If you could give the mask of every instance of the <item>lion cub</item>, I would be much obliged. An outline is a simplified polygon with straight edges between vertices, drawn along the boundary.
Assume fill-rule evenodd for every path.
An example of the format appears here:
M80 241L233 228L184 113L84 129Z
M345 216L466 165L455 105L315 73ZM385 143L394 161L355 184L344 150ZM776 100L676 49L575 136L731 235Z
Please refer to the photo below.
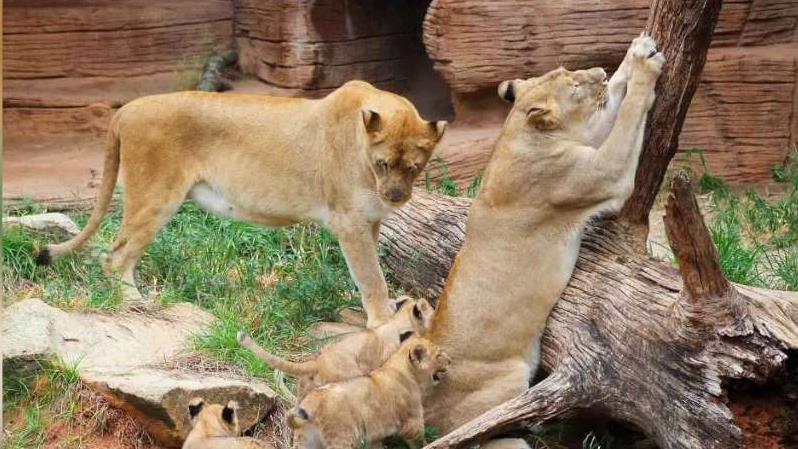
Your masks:
M202 398L196 397L190 401L188 406L189 418L192 427L181 449L272 449L270 445L253 438L240 436L240 428L237 414L238 404L234 401L229 401L225 407L220 404L206 404Z
M288 415L288 424L294 431L294 449L358 447L363 442L369 447L392 435L398 435L414 447L423 442L424 424L422 397L428 389L441 382L445 376L450 363L449 357L430 341L419 337L410 337L388 360L383 366L364 376L325 385L310 391Z
M291 362L269 353L243 332L239 332L238 339L240 344L273 367L299 380L300 395L318 386L363 375L382 365L400 346L402 342L414 334L421 336L425 335L431 324L434 314L434 310L427 300L422 298L417 300L403 296L396 301L395 306L398 310L389 321L375 328L347 335L325 346L316 358L305 362Z

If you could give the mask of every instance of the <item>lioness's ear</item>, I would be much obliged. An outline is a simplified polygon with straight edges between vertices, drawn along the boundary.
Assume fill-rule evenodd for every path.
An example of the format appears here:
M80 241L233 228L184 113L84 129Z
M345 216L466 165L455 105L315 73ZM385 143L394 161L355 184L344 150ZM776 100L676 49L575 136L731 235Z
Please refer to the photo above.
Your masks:
M443 136L447 126L449 122L442 120L434 122L429 122L429 125L432 129L436 137L436 141L440 140Z
M381 131L382 127L382 120L379 114L375 111L369 109L365 109L361 111L364 125L367 131L371 134Z
M554 109L549 102L536 102L527 109L526 117L529 124L539 130L553 130L559 127L560 123L554 110Z
M501 82L498 88L498 94L501 99L509 103L514 103L516 96L516 90L513 79Z

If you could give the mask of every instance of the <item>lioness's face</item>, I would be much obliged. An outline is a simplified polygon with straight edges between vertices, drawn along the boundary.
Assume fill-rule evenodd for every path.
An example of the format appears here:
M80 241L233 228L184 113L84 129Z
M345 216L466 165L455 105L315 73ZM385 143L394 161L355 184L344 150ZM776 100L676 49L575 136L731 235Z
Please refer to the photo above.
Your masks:
M587 122L591 116L605 105L607 79L606 72L600 68L572 71L560 68L538 77L521 80L503 81L499 87L499 96L514 105L510 116L523 114L529 125L540 131L549 131L580 126Z
M411 198L413 184L426 165L436 145L440 141L446 127L446 121L428 122L421 119L415 114L399 111L386 118L374 111L364 110L363 115L364 123L370 139L369 157L370 167L375 176L377 191L382 202L392 207L401 206Z

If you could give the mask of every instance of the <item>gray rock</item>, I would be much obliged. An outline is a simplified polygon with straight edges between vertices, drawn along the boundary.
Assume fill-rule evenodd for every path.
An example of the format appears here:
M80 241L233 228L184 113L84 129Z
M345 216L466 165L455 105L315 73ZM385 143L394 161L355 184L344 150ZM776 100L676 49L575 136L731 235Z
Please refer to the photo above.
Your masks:
M263 418L275 404L276 395L265 383L232 374L169 368L170 362L188 351L192 336L206 331L213 321L212 315L191 304L183 303L149 314L118 312L114 314L67 312L46 304L38 299L28 299L11 305L3 312L2 333L4 366L9 376L24 375L15 371L36 369L40 361L59 357L68 366L76 366L82 381L100 391L116 406L132 413L161 444L175 447L187 433L186 406L191 397L200 396L211 402L225 403L229 400L237 400L241 406L239 418L244 429L250 427Z
M17 217L3 217L3 223L4 227L18 226L32 231L56 235L60 237L66 238L74 236L80 232L80 228L67 215L60 213L46 213Z

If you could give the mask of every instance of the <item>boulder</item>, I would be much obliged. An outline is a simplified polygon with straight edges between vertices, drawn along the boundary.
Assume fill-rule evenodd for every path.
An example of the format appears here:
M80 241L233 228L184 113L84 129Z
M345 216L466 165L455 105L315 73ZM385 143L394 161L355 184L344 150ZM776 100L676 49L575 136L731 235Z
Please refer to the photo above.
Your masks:
M52 234L64 238L68 238L76 235L80 232L80 228L67 215L60 213L45 213L16 217L4 217L2 221L4 227L21 227L31 231L48 234Z
M4 376L19 376L38 368L40 361L57 358L68 366L76 366L82 381L102 393L113 405L126 411L139 420L147 431L161 444L170 447L179 447L187 432L186 405L193 396L201 396L210 401L224 402L233 398L241 404L241 427L249 428L262 419L276 403L276 395L265 383L233 373L205 372L188 368L175 368L171 361L189 350L194 335L207 331L213 320L211 315L191 304L183 303L159 311L156 315L118 312L113 314L69 312L50 306L38 299L29 299L10 305L3 313L2 329Z

